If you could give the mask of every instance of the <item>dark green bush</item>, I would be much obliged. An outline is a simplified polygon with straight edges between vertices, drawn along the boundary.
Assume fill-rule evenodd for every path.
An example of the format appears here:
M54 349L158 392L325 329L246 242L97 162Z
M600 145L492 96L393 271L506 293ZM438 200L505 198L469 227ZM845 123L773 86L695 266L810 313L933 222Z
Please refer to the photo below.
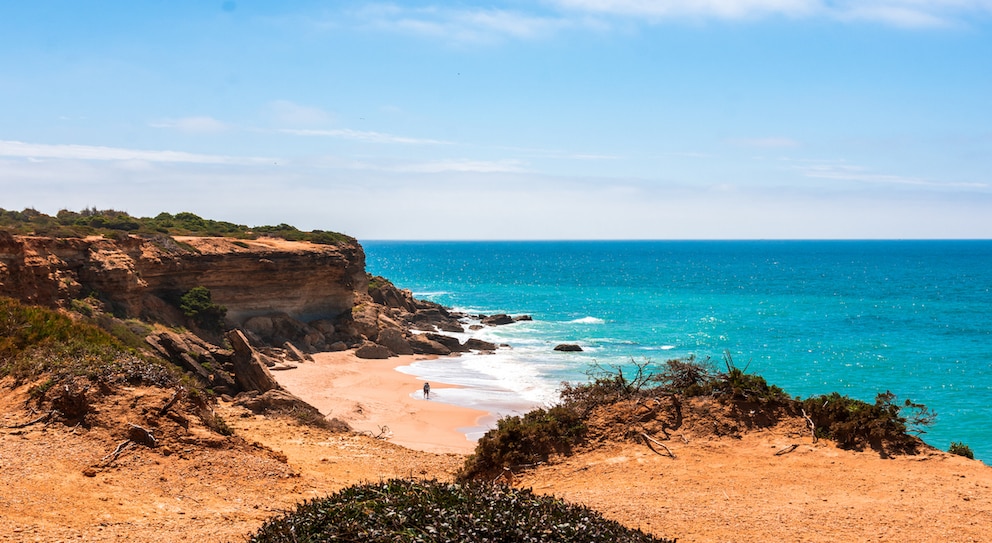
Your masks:
M197 286L183 294L180 298L179 307L187 317L191 318L198 326L208 330L218 330L222 328L227 309L223 306L213 303L210 291L206 287Z
M801 403L802 408L814 423L820 436L832 439L842 448L861 450L867 447L884 452L889 449L895 452L913 452L920 443L909 434L914 431L922 431L921 427L933 423L934 415L924 406L907 400L902 407L894 403L896 396L889 391L878 394L873 404L841 395L837 392L808 398ZM909 418L903 414L910 411Z
M952 454L953 454L965 457L969 459L974 459L974 454L970 447L964 443L958 442L952 442L948 450Z
M459 479L491 478L500 475L504 470L528 466L547 461L552 454L569 454L574 446L581 441L586 429L580 414L570 406L561 405L547 409L539 408L520 416L508 416L498 420L496 428L490 430L479 440L474 454L469 457L459 474Z
M505 417L481 439L459 474L459 480L494 478L504 471L547 461L552 454L567 454L586 437L587 418L595 409L627 401L638 401L663 396L708 397L731 404L746 404L748 412L756 405L780 408L782 413L798 413L805 410L815 425L818 436L833 439L843 448L862 450L867 447L883 452L914 452L920 441L910 434L922 432L936 417L925 406L908 400L901 406L894 403L895 396L888 392L878 395L874 405L834 393L813 397L803 401L789 397L781 388L768 384L764 378L737 367L728 353L725 357L727 372L714 372L708 360L699 361L692 357L667 361L658 369L648 363L632 363L633 369L595 367L590 374L591 381L579 384L563 383L559 406L550 410L538 409L523 416Z
M352 486L328 497L302 502L294 511L269 521L248 540L252 543L283 543L340 541L370 543L442 542L515 543L548 543L635 542L674 543L623 526L584 506L574 505L552 497L534 495L530 490L517 490L502 486L478 483L450 484L432 481L389 480L381 483Z

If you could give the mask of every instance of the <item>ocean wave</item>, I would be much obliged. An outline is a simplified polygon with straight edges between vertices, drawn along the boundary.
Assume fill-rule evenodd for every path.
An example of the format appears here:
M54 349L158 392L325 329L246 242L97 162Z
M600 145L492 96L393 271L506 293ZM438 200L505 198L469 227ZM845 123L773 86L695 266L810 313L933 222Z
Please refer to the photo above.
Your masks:
M589 316L569 321L567 322L574 324L605 324L605 320L600 318Z

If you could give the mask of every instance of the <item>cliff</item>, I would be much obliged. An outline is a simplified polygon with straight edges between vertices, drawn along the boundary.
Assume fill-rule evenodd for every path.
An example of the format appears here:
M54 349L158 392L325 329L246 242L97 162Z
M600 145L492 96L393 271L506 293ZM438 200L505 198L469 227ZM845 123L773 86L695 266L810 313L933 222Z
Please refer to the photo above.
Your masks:
M239 326L252 317L280 312L302 322L335 318L350 311L358 298L368 291L364 253L358 242L326 245L267 238L253 240L207 237L168 237L144 238L135 236L71 238L16 236L0 231L0 294L34 304L55 307L68 305L74 299L92 296L104 302L118 315L169 323L181 320L174 301L188 290L201 285L209 289L214 303L225 306L230 324Z

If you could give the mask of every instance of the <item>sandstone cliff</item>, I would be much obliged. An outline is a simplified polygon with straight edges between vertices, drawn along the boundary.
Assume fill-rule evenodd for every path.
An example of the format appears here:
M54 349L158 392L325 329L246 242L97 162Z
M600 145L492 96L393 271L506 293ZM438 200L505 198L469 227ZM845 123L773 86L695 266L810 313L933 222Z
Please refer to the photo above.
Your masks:
M63 239L12 235L0 231L0 294L38 305L64 306L73 299L92 295L104 301L119 315L169 323L182 320L174 303L177 297L196 286L205 286L211 291L214 302L227 308L227 317L232 325L239 326L252 317L278 313L303 322L335 318L350 311L359 297L368 295L364 252L359 244L322 245L271 238L252 240L200 237L160 237L152 239L123 235L115 239L96 237Z

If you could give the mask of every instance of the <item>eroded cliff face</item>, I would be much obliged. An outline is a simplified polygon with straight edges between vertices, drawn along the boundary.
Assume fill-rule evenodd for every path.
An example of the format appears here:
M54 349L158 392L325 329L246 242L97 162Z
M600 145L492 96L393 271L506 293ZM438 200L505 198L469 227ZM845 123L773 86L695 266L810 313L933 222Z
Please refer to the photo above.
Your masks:
M60 239L10 235L0 231L0 294L38 305L63 306L71 300L92 294L111 304L116 313L165 322L178 318L174 304L166 303L198 285L210 289L214 302L227 307L227 319L237 326L254 316L282 313L303 322L335 318L350 311L359 297L368 295L364 252L358 243L335 246L286 241L281 239L238 240L230 238L185 237L148 239L133 237L110 239L100 237Z

